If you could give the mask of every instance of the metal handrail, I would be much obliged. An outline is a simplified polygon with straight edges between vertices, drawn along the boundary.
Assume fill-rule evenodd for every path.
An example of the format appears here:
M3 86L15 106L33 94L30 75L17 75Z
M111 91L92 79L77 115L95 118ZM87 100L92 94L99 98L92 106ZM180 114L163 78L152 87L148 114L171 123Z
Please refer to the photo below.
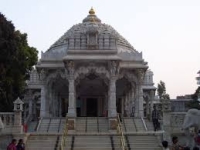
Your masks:
M118 121L117 130L120 135L120 141L122 150L127 150L127 148L124 135L122 128L122 127L121 123L120 118L118 113L117 119Z
M41 122L43 118L39 118L39 119L36 129L36 131L37 133L41 124Z
M142 122L146 131L148 130L145 122L143 117L141 117Z
M68 132L68 119L66 116L66 123L64 127L62 136L60 146L60 150L64 150L64 148L66 145L66 140Z

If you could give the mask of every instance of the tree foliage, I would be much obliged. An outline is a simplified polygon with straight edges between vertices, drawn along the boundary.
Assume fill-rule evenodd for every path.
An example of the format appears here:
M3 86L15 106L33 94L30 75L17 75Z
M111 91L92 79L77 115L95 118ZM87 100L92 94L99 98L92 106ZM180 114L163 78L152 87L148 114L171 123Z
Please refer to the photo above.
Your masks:
M22 94L26 85L26 81L29 77L30 72L32 68L37 62L38 56L37 58L38 51L34 48L29 46L27 40L27 34L23 34L19 31L16 31L14 26L11 21L8 21L3 14L0 13L0 103L1 103L0 107L0 111L12 111L13 107L13 102L16 98Z
M198 99L200 95L200 87L198 87L195 92L196 93L192 94L191 98L192 96L192 100L187 103L187 107L189 108L193 108L200 109L200 103Z
M170 99L170 98L169 94L166 93L166 89L165 84L163 81L161 81L158 83L157 92L160 99Z

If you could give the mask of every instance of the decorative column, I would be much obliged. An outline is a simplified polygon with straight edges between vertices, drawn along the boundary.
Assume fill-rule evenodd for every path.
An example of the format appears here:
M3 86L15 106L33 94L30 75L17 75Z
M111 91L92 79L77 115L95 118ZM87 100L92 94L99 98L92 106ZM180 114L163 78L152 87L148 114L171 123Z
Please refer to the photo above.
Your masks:
M52 90L52 86L53 85L49 86L49 94L48 92L49 96L49 117L54 117L53 114L53 103Z
M68 114L67 113L68 117L76 117L76 108L75 103L76 105L75 96L75 90L74 75L74 62L72 61L65 61L66 73L69 84L69 99Z
M126 90L125 95L125 104L124 102L125 106L125 117L128 117L128 92Z
M46 77L46 73L45 70L42 69L39 73L41 82L42 82L41 89L41 102L40 106L41 104L40 109L40 117L45 117L46 115L46 79L45 81Z
M162 105L163 117L163 128L164 132L163 136L163 140L171 141L171 130L170 121L169 121L171 118L171 107L170 100L164 99L162 100L161 101Z
M145 70L141 69L138 69L137 71L138 83L137 87L138 89L138 116L136 117L144 117L144 113L143 102L143 91L142 86L144 78Z
M135 113L135 94L133 86L131 89L131 116L134 117Z
M144 117L144 113L143 100L143 91L142 86L140 83L138 87L139 89L138 88L139 92L139 117Z
M41 88L41 102L40 113L40 117L45 117L46 115L46 89L44 83Z
M109 65L110 73L109 91L108 96L109 94L109 101L108 116L111 117L115 117L117 116L116 103L116 82L119 71L119 62L115 61L111 61L107 64Z
M68 111L67 115L68 117L68 129L71 130L75 130L75 117L77 116L76 111L76 106L75 91L75 87L74 70L74 62L70 60L71 61L67 61L63 62L65 63L65 71L69 84L69 96L68 100L69 98Z
M76 113L75 100L75 95L74 91L75 89L74 84L74 80L75 79L71 78L67 81L69 81L69 100L68 115L70 117L76 117Z
M150 93L150 120L152 120L152 116L151 118L152 115L153 107L154 95L155 91L153 90L151 90Z
M108 117L110 117L109 120L109 129L112 130L116 130L117 128L117 115L116 98L116 82L119 71L119 62L115 61L109 61L108 64L110 72L110 76L109 89L109 94L108 92L109 100L108 113Z
M117 116L116 105L116 77L112 77L110 78L109 91L109 110L108 117L115 117Z
M129 99L128 103L129 111L129 116L127 117L130 117L132 112L132 97L131 88L129 91L129 96L128 94L129 98L127 99Z
M57 108L56 105L57 107L56 102L56 93L57 92L53 91L52 95L53 99L52 97L53 109L53 116L56 117L56 112Z
M124 95L121 100L122 101L121 104L121 112L122 110L121 114L122 112L122 117L124 117Z
M146 117L149 118L150 118L150 112L149 101L149 97L147 95L146 100Z
M135 117L139 117L139 91L138 93L139 90L138 85L137 83L136 89L136 93L135 106L135 111L134 115Z
M27 114L31 115L31 119L33 119L33 100L32 96L29 100L29 111L28 109L29 113Z

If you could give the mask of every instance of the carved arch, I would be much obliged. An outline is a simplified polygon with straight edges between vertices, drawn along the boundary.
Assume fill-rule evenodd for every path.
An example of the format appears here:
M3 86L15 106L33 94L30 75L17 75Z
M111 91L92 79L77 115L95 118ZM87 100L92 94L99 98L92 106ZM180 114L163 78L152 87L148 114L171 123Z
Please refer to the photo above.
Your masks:
M128 71L124 71L120 72L120 73L118 77L118 79L120 79L124 77L125 78L131 83L131 85L135 87L139 82L138 83L138 79L136 75L132 73L131 73Z
M150 100L150 96L148 92L143 92L143 98L145 101Z
M51 81L53 79L58 78L56 77L61 77L63 79L67 78L66 77L65 72L60 69L58 70L57 70L54 72L48 75L46 79L46 80L48 84L50 80Z
M80 67L75 71L74 78L77 82L81 80L82 79L83 79L87 76L92 73L96 75L101 77L107 85L108 83L108 81L110 76L108 70L103 66L98 67L93 65L89 65L91 66L82 66Z

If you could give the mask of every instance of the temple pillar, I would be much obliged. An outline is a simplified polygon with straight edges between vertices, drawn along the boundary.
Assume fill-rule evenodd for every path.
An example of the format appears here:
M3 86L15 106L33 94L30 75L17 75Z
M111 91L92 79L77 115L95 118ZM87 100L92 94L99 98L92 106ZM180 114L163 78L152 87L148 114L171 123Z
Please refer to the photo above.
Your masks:
M28 109L29 113L28 114L32 116L33 114L33 98L31 97L29 101L29 111Z
M131 115L134 116L135 108L135 100L134 102L135 98L134 88L132 86L131 91Z
M74 71L74 61L70 61L72 60L68 61L64 61L65 65L65 70L66 68L65 73L66 73L69 85L68 89L69 88L68 92L69 90L69 94L68 101L69 99L68 111L67 116L70 117L74 117L78 116L76 114L76 99L75 86Z
M144 102L143 97L143 90L142 86L144 78L145 72L145 70L143 69L138 69L136 73L137 75L138 80L137 85L137 96L136 103L137 101L136 106L138 107L136 111L136 117L144 117L144 113L143 100Z
M40 113L40 117L45 117L46 115L46 87L44 83L41 88L41 102Z
M132 95L131 90L130 88L129 95L129 101L128 106L129 104L129 118L131 116L132 110Z
M139 91L138 93L139 89L137 86L136 90L136 94L135 107L135 111L134 115L135 117L139 117Z
M122 97L121 102L122 100L121 104L121 108L122 112L121 111L123 118L124 116L124 97Z
M141 84L138 86L139 96L139 117L144 117L144 113L143 100L143 90Z
M128 117L128 92L126 92L125 95L125 117Z
M151 116L149 115L150 113L149 100L148 96L145 102L146 102L146 117L149 118Z
M68 115L70 117L76 117L76 113L75 100L75 96L74 89L75 91L74 83L74 79L70 79L69 82L69 100Z
M117 116L116 105L116 79L115 77L111 77L109 87L109 105L108 112L109 110L108 117L115 117Z
M165 131L163 135L163 140L165 140L170 141L171 137L172 130L171 127L171 122L169 121L171 118L171 105L170 100L166 99L162 99L161 101L162 105L163 119L163 130Z
M154 90L151 90L150 93L150 109L149 107L150 115L150 120L152 120L152 116L151 118L152 114L153 108L154 94Z

